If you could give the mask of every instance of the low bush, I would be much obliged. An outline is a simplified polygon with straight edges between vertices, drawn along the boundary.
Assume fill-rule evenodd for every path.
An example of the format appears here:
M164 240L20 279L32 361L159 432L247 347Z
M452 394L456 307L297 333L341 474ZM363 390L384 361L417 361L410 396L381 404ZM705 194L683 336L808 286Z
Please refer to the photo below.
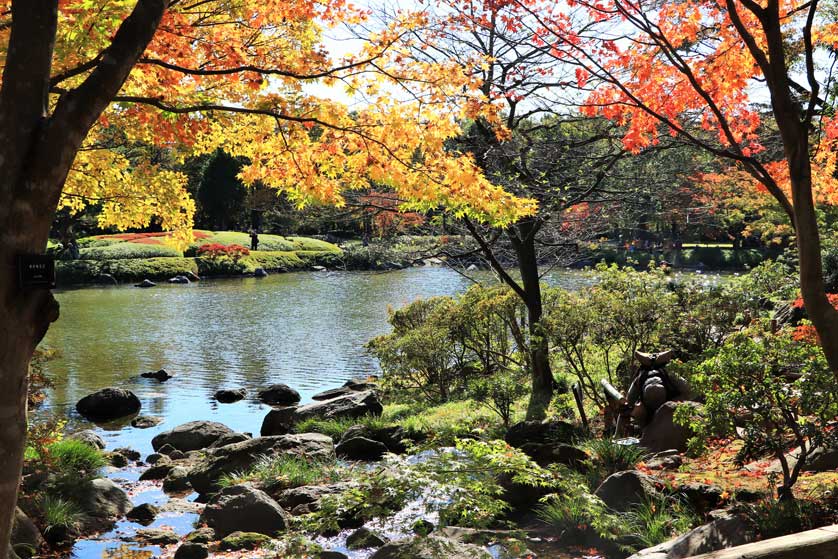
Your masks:
M779 498L791 498L793 488L813 448L834 446L838 440L830 426L838 414L838 394L834 389L834 377L820 348L809 340L796 338L792 329L785 329L773 334L766 323L757 323L749 328L730 336L721 347L708 353L705 360L695 367L682 367L691 377L692 384L706 397L704 414L692 416L676 412L676 419L691 426L697 434L696 441L700 442L715 434L738 432L745 444L738 457L741 462L762 458L766 452L781 463L783 483L777 489ZM786 455L794 447L801 449L796 463L789 460Z
M124 259L142 259L158 257L182 257L183 253L173 247L163 244L143 244L132 242L119 242L101 246L97 246L86 248L80 248L80 260L95 260L99 261L103 260Z
M629 547L630 551L652 547L669 540L688 531L700 523L700 519L685 501L674 496L663 496L642 502L628 511L619 515L620 523L623 528L623 538L630 541Z
M617 472L634 469L647 455L647 451L642 446L621 444L610 439L590 439L581 446L590 454L588 478L590 487L596 487L607 477Z
M241 245L235 244L225 245L217 243L211 243L200 245L196 251L197 256L205 259L216 260L228 259L235 263L239 261L241 258L250 254L250 250Z
M294 431L298 433L314 432L330 436L333 440L338 441L349 428L359 424L374 429L379 429L391 426L393 422L374 416L368 415L356 419L346 418L326 419L313 417L301 421L294 426Z

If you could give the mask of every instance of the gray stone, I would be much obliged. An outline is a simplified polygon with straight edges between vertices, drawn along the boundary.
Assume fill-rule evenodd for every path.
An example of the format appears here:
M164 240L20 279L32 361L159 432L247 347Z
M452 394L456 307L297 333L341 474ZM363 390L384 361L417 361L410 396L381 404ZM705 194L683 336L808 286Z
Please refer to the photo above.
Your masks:
M658 408L649 424L644 429L639 443L651 452L658 452L673 449L683 452L687 450L687 442L694 435L689 428L677 424L674 420L674 414L677 406L689 406L695 409L700 408L699 404L692 402L682 402L668 401Z
M155 506L149 503L144 503L139 505L138 505L126 513L126 518L144 525L147 525L153 522L160 510Z
M145 279L141 281L141 282L134 285L135 287L144 288L148 288L156 286L156 283L155 283L148 279Z
M98 434L91 430L84 430L72 434L67 438L80 441L100 450L104 450L106 446L105 441Z
M528 443L543 444L555 444L559 443L568 444L572 442L575 435L575 428L571 423L555 419L540 421L525 421L512 425L508 430L505 436L506 442L515 448L521 448Z
M359 418L367 415L380 416L384 409L375 391L363 391L348 394L328 400L318 401L302 406L271 410L264 419L261 430L263 436L279 435L287 433L294 424L305 419L312 418L330 419Z
M346 458L351 460L370 461L380 460L388 451L387 447L380 442L359 436L347 439L344 437L334 449L338 457Z
M179 546L174 555L174 559L206 559L209 555L206 545L200 543L186 542Z
M200 522L205 523L214 529L216 536L222 538L234 532L241 531L253 532L269 536L273 536L287 528L289 515L281 506L262 491L245 485L239 485L224 488L209 501L200 517Z
M334 458L334 445L328 436L314 433L271 437L260 437L214 449L208 451L206 456L200 460L190 472L189 479L192 486L198 493L205 494L211 493L218 490L217 482L223 475L246 470L262 457L280 454L294 454L311 458Z
M341 441L345 441L355 437L363 437L383 444L389 452L397 454L405 453L406 449L405 440L410 438L401 426L372 427L367 425L354 425L347 430L342 436Z
M110 479L102 478L97 478L88 483L86 487L81 491L81 497L79 501L80 508L85 512L83 523L85 531L101 527L103 524L107 524L126 514L133 507L126 493Z
M378 534L366 527L361 527L347 537L346 542L347 549L354 550L372 548L377 548L387 543L387 540Z
M482 548L471 544L465 544L449 539L432 535L425 537L418 537L399 540L385 544L372 555L370 559L473 559L491 559L489 552Z
M76 411L88 420L103 422L135 414L141 409L141 403L134 393L124 389L110 387L98 391L82 398L76 405Z
M152 445L156 452L167 444L183 452L203 449L208 447L223 436L232 434L234 431L221 423L209 421L193 421L178 426L171 430L159 434L152 439Z
M236 389L220 389L215 392L214 397L219 403L233 403L244 399L247 393L246 389L242 388Z
M185 491L191 488L188 477L189 475L189 469L181 466L175 466L167 473L163 481L163 490L167 492L178 492Z
M713 521L698 527L683 535L653 547L644 549L628 559L683 559L694 556L746 544L756 540L757 534L755 527L742 516L725 512L718 515Z
M337 483L326 485L315 485L303 486L282 490L275 496L270 487L265 489L281 506L287 510L291 510L298 506L319 502L324 496L337 494L342 492L349 488L351 484L345 483Z
M33 552L29 554L36 553L45 543L43 536L32 520L18 507L16 507L14 513L10 542L12 547L20 550L25 548Z
M629 470L613 474L604 480L594 493L611 509L619 511L625 511L637 505L650 500L660 495L657 486L662 484L658 479L634 470Z
M285 384L274 384L262 390L258 394L258 399L264 403L271 405L285 406L296 405L300 400L300 396L299 392Z
M134 418L131 422L131 426L140 429L145 429L150 428L162 423L163 419L158 417L141 415Z
M158 369L160 370L142 373L140 376L144 378L149 378L164 382L172 378L172 375L164 369Z
M243 433L234 432L222 436L210 445L208 448L213 449L248 440L252 438L249 434Z
M161 528L147 528L137 530L135 535L125 537L126 541L131 541L138 540L149 544L165 546L174 544L179 542L179 538L173 530Z

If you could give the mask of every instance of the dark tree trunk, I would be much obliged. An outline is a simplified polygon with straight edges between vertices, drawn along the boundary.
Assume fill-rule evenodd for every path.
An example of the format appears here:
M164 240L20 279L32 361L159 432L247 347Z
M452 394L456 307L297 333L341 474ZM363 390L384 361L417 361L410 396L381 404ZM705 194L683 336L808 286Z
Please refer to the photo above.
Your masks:
M12 24L0 93L0 214L0 387L0 491L0 559L8 557L12 521L16 503L26 432L28 365L35 348L45 334L50 323L58 318L58 305L48 290L24 291L17 284L15 262L17 255L43 252L65 180L75 156L91 127L119 90L139 57L154 34L168 4L167 0L138 0L133 12L121 25L102 57L103 63L96 67L78 87L61 95L51 115L48 110L51 65L58 18L58 0L12 0Z

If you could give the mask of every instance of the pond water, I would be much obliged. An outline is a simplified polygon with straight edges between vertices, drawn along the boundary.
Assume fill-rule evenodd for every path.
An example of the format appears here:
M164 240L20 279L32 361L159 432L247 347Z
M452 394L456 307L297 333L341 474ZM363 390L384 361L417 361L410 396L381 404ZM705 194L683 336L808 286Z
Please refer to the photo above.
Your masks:
M418 298L457 293L466 289L471 282L448 268L426 267L379 273L355 272L308 272L271 275L264 279L245 278L195 282L189 285L162 285L148 290L128 286L84 288L60 291L56 295L61 305L61 318L51 328L41 346L57 350L60 356L46 366L55 385L39 414L52 413L71 416L71 429L91 426L75 414L74 404L86 394L110 385L135 391L142 403L142 414L162 417L164 422L151 429L105 427L103 435L109 447L130 446L144 453L151 452L150 440L154 434L188 421L203 419L220 421L239 431L257 433L268 407L252 399L258 390L273 383L286 383L299 391L305 403L314 393L340 385L348 379L377 372L377 362L362 348L370 338L388 331L387 308L402 306ZM545 277L549 283L573 290L594 280L582 271L554 270ZM216 389L246 387L249 397L235 404L220 404L212 398ZM164 368L175 376L165 383L138 377L141 373Z

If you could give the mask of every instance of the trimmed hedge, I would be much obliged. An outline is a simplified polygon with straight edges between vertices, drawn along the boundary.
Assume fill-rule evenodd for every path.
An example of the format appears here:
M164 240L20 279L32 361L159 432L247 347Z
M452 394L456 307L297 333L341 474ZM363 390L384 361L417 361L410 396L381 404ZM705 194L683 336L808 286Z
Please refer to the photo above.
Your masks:
M630 259L642 267L646 267L653 258L658 261L662 259L677 268L703 268L711 270L745 270L756 266L765 260L774 256L771 252L754 249L739 249L712 247L697 247L677 250L658 251L653 254L647 251L639 251L631 252L606 248L602 248L594 251L592 260L596 262L602 261L624 265Z
M142 244L130 242L120 242L102 246L97 246L80 249L80 259L85 260L141 259L160 257L182 257L183 253L170 246L163 244Z

